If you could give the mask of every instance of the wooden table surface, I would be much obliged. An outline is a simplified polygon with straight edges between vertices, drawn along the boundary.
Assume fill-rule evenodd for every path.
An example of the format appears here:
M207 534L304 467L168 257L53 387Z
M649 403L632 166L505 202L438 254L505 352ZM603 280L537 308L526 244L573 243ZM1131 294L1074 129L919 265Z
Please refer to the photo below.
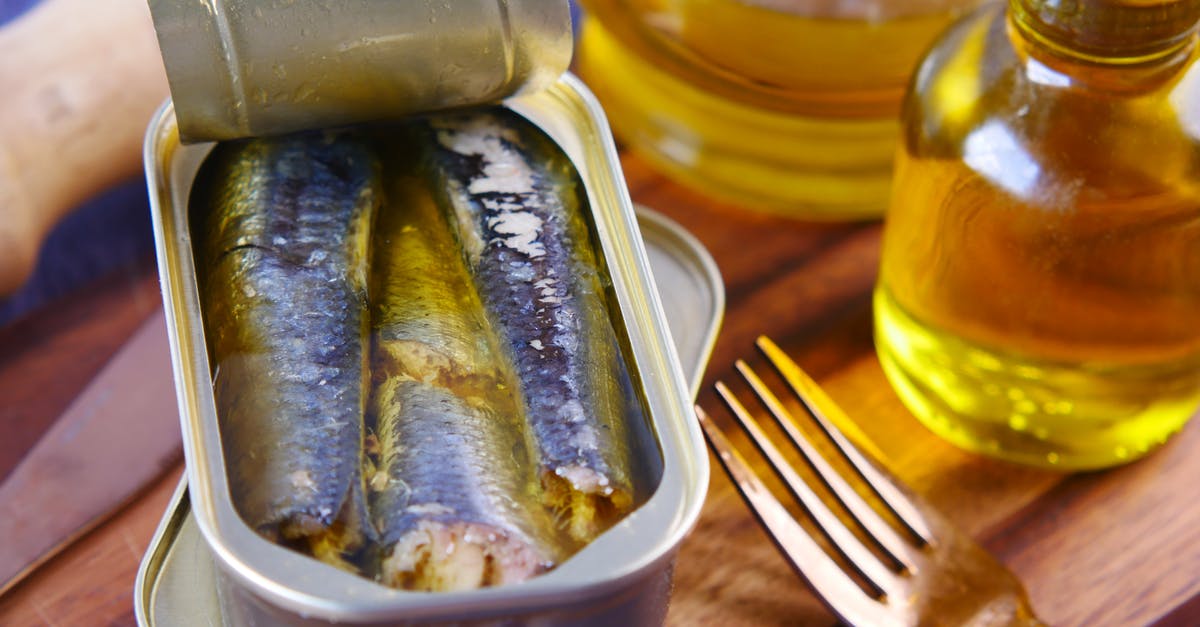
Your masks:
M817 225L759 215L708 199L665 180L636 157L624 155L624 167L634 199L672 216L695 234L713 252L727 285L729 309L705 381L733 380L733 360L753 356L753 339L762 332L773 336L854 417L900 477L988 547L1025 582L1039 615L1054 625L1200 625L1200 454L1200 420L1193 423L1161 450L1142 461L1112 471L1071 475L1021 468L964 453L931 435L909 415L888 385L872 349L870 294L879 257L879 224ZM0 475L4 477L109 358L160 304L152 259L137 269L96 283L46 311L0 331ZM824 625L834 622L780 558L715 463L702 518L679 552L669 625ZM89 625L134 623L132 592L137 567L181 472L182 463L0 600L0 625ZM707 384L699 401L729 423ZM168 367L167 354L145 368Z

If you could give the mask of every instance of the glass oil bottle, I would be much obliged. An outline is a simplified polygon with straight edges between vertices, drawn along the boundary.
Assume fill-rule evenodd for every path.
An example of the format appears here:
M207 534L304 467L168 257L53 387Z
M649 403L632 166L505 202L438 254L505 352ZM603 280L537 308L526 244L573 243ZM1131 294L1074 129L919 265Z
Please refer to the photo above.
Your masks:
M619 140L678 180L708 193L747 206L797 217L828 220L877 218L886 208L899 125L898 113L906 84L922 53L943 29L983 0L582 0L587 12L579 42L577 70L605 107Z
M927 56L914 79L903 113L903 136L885 232L881 276L875 295L876 344L887 375L908 407L934 432L967 449L1019 462L1066 469L1092 469L1129 462L1161 444L1192 416L1200 402L1200 70L1196 31L1200 0L1010 0L1008 6L984 9L951 28Z

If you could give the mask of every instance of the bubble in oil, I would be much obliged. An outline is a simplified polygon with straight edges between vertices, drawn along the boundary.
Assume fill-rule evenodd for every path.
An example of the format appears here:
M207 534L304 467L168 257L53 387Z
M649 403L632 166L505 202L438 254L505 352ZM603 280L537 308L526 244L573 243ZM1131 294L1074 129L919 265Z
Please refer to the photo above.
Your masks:
M1014 367L1013 372L1019 377L1032 380L1036 380L1042 377L1043 373L1042 369L1028 365L1018 365Z
M1073 404L1069 401L1049 401L1043 404L1043 412L1047 414L1056 415L1066 415L1072 413L1073 409Z
M969 363L985 371L990 371L994 372L1002 369L1003 365L998 359L981 351L971 351L966 355Z

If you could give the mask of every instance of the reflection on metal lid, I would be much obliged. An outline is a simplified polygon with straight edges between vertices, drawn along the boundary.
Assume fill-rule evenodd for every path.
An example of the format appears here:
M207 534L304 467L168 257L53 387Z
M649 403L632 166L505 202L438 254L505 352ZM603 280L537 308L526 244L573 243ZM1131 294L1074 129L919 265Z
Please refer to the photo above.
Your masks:
M457 0L453 2L370 2L354 1L246 3L184 0L155 0L150 6L184 142L270 135L496 101L524 90L538 90L553 83L566 69L572 50L571 18L566 0Z

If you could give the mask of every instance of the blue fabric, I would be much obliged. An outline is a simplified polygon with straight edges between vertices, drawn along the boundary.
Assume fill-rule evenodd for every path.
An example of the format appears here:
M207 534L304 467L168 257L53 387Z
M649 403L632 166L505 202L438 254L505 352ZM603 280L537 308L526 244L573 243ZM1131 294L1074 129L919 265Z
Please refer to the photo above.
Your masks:
M0 326L33 313L61 297L96 279L144 262L153 256L153 241L146 187L141 177L135 177L84 203L53 229L40 252L33 276L22 288L7 298L0 298ZM38 0L0 0L0 26L12 20L36 4Z
M68 215L49 235L41 250L34 274L23 287L6 299L0 299L0 326L29 314L98 278L145 263L153 256L153 239L146 187L142 178L133 178L88 201Z
M36 4L39 0L0 0L0 25L14 18L24 12L29 8Z
M583 12L578 3L572 0L569 5L572 21L573 32L576 38L578 38ZM0 0L1 3L4 0Z

